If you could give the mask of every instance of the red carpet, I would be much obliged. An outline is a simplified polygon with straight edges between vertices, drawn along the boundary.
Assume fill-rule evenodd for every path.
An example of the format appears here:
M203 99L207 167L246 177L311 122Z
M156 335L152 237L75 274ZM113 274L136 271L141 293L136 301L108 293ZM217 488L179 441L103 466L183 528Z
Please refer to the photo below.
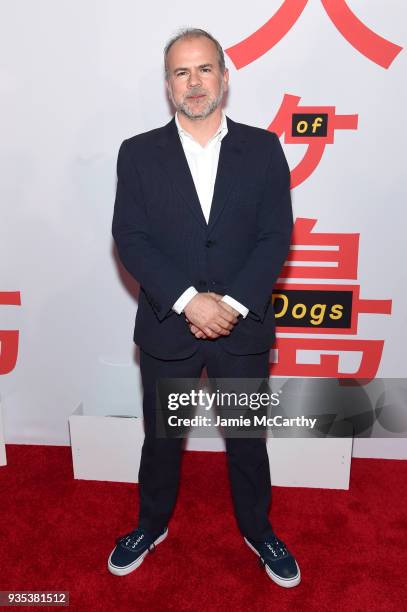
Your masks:
M275 530L294 552L300 564L303 580L298 587L286 591L274 584L259 567L257 558L244 543L233 518L224 454L188 452L184 455L182 484L177 506L167 538L136 572L124 577L116 577L107 572L106 561L117 537L135 528L137 485L73 480L70 447L7 445L8 466L0 469L0 479L2 495L1 514L0 590L62 590L70 592L70 609L83 611L160 610L196 611L250 610L377 611L407 610L407 489L407 461L353 459L350 491L274 487L271 517Z

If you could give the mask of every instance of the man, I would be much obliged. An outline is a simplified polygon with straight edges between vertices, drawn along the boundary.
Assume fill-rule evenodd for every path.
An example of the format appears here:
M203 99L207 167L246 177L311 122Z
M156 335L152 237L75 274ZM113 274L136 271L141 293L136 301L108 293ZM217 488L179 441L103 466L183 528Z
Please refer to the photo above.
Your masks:
M140 284L140 296L133 340L140 346L140 367L144 391L143 408L145 431L139 474L140 509L137 529L119 539L108 560L108 570L117 575L125 575L137 568L151 550L167 536L167 526L175 504L178 486L182 439L164 439L156 436L155 409L155 384L159 378L198 378L205 365L209 378L267 378L269 371L269 351L274 339L274 315L270 300L272 288L288 253L292 224L288 166L276 135L264 130L236 123L223 114L222 103L229 79L221 46L208 32L188 28L172 39L165 48L166 87L177 115L165 126L131 138L122 143L118 158L118 181L113 223L113 234L122 263ZM300 583L300 571L294 558L274 532L267 517L272 491L265 438L226 438L228 469L237 523L247 544L260 558L269 576L278 584L286 588Z

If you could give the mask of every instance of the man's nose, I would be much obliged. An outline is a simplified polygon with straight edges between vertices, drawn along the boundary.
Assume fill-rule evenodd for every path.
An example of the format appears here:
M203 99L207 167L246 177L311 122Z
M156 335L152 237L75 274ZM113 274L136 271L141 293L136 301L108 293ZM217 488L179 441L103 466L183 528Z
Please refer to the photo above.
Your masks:
M201 80L200 73L197 71L191 71L190 74L188 81L189 88L190 87L195 87L199 85L201 85Z

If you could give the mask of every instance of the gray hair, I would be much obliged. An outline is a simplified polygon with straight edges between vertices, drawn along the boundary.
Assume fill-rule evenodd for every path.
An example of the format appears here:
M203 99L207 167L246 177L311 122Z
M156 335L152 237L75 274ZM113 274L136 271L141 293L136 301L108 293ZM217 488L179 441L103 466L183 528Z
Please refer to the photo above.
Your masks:
M167 58L169 51L175 42L179 40L196 38L201 37L205 37L212 41L216 47L218 56L218 62L221 73L223 74L225 70L225 61L223 49L218 41L208 32L202 29L196 28L186 28L181 30L166 43L164 50L164 59L165 77L167 80L169 75L168 71Z

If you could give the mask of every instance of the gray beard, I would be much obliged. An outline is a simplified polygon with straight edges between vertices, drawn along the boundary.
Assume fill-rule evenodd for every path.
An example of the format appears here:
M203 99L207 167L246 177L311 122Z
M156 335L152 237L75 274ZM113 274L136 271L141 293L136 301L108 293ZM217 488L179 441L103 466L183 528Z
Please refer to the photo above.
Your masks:
M176 103L170 89L170 99L177 111L181 113L190 119L195 120L204 119L216 110L222 102L224 93L224 84L222 80L220 91L218 96L214 99L207 102L205 107L198 113L194 113L188 106L186 102Z

